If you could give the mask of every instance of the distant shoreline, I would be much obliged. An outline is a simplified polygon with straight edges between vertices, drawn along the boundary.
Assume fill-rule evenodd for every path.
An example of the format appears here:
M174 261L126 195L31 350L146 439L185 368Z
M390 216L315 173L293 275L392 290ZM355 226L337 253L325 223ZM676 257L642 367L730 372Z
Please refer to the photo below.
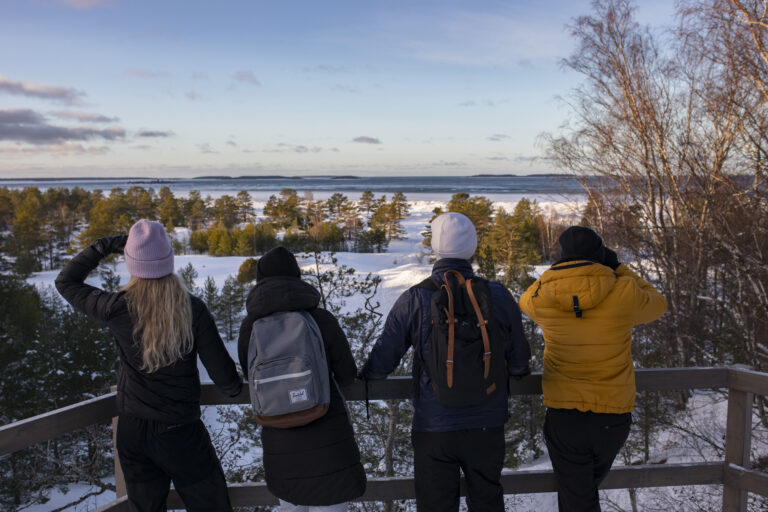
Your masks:
M574 178L572 174L562 173L518 174L506 173L504 174L441 175L417 177L409 176L368 176L346 175L306 175L300 176L266 175L221 176L207 175L188 178L135 176L125 177L89 177L85 176L65 177L0 178L0 183L9 181L16 182L47 182L70 181L85 181L136 182L169 183L186 181L223 180L304 180L319 179L342 180L348 179L361 180L369 179L384 180L404 180L430 178L435 179L489 178L549 178L553 177Z

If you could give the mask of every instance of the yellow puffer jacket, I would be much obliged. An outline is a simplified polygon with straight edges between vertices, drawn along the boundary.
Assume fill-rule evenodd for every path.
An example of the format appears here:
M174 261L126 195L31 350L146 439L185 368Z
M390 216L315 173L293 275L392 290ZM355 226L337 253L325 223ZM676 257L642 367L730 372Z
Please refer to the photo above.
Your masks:
M524 293L519 302L521 310L542 328L545 344L543 360L543 387L544 403L547 407L604 413L625 413L633 410L636 391L634 369L631 354L631 327L655 320L666 311L666 300L653 287L624 265L620 265L615 272L607 266L587 261L569 261L551 267Z

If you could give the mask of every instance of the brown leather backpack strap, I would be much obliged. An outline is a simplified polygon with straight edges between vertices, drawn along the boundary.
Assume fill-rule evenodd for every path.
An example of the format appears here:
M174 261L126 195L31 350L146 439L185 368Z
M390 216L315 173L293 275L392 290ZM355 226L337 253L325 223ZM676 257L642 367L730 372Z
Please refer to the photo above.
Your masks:
M461 287L465 285L465 279L464 277L459 271L455 270L448 270L443 274L444 280L447 284L449 282L448 277L449 275L453 275L456 279Z
M455 326L456 322L454 308L453 295L451 286L447 278L445 282L442 286L446 291L448 298L448 308L444 309L446 314L446 322L448 325L448 348L446 364L447 380L447 384L448 388L452 388L453 382L454 353L455 343Z
M489 338L486 326L488 321L484 319L481 309L473 291L472 284L472 279L466 279L466 286L469 298L478 319L478 327L480 328L484 349L483 359L484 361L484 378L487 379L489 375L490 367L491 352Z

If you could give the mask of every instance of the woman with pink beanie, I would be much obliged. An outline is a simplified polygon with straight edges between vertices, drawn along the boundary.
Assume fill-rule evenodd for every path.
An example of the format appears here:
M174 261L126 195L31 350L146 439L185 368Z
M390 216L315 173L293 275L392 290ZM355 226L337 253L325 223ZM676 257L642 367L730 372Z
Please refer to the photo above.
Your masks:
M197 365L198 354L210 377L226 395L237 396L243 384L219 335L214 320L204 303L186 290L174 272L174 254L164 228L160 223L141 219L132 226L128 236L123 235L101 238L83 250L64 267L56 279L56 287L63 297L77 310L108 325L116 340L120 361L117 392L118 423L116 445L127 488L129 509L133 511L165 511L167 495L171 481L189 511L232 511L222 469L207 431L200 418L200 383ZM123 254L131 277L129 282L120 292L108 292L84 283L89 273L98 267L101 260L112 253Z

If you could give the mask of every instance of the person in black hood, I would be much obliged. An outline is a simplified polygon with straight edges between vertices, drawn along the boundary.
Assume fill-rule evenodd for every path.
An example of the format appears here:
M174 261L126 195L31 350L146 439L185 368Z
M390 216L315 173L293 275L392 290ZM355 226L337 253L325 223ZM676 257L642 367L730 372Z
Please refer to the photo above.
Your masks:
M310 507L329 507L324 510L346 510L346 502L363 495L366 485L366 478L344 401L336 386L332 384L329 409L324 416L304 426L283 429L262 426L263 462L267 486L271 493L281 500L281 511L302 511ZM315 288L301 279L301 273L294 255L283 247L277 247L266 254L259 260L256 272L257 282L248 295L246 302L247 315L241 325L238 341L238 354L242 370L247 381L249 344L254 321L274 313L285 311L307 311L317 323L323 339L331 379L340 385L351 383L356 377L357 369L346 337L335 317L325 309L319 308L320 294Z
M173 250L161 223L141 219L131 227L129 234L102 238L84 249L65 265L55 282L58 291L77 310L108 325L115 339L120 359L116 401L119 414L116 437L116 445L127 488L129 511L157 512L166 510L166 501L171 481L189 511L231 511L225 477L206 428L200 419L200 382L197 361L198 354L213 381L226 395L237 396L243 385L234 363L220 337L213 318L202 301L188 292L174 272ZM97 267L102 259L112 253L123 254L131 277L129 283L118 292L108 292L84 283L89 273Z

